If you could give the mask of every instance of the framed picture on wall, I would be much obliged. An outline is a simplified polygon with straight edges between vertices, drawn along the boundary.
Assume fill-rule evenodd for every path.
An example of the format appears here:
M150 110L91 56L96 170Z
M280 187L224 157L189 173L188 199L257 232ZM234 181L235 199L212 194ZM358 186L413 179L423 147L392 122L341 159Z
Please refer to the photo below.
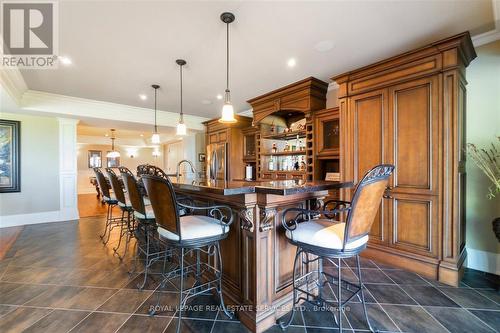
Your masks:
M107 157L107 167L112 168L116 168L120 166L120 157Z
M21 192L20 183L20 122L18 121L6 120L0 119L0 193L11 192Z
M94 167L101 168L102 166L102 153L101 151L93 150L89 150L88 153L88 167L91 168L96 168Z

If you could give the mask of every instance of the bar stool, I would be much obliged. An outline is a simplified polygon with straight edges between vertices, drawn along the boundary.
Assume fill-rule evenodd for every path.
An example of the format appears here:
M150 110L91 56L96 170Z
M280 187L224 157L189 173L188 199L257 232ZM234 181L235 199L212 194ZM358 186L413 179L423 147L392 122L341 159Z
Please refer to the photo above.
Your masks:
M144 196L145 190L141 181L137 180L130 170L124 167L119 167L120 172L133 210L134 217L137 222L134 235L137 241L136 245L137 247L134 259L134 267L130 273L136 272L137 262L140 254L144 255L144 278L142 284L137 286L139 290L143 289L147 281L149 270L152 264L157 261L164 258L166 254L164 249L162 249L156 229L155 216L149 201Z
M222 309L228 317L232 318L233 314L228 311L223 301L222 292L222 260L219 242L227 237L229 233L229 227L233 221L232 209L228 206L222 205L203 207L191 206L178 202L172 184L169 179L153 175L143 175L142 178L153 208L160 238L168 247L172 249L178 261L178 267L165 274L159 289L163 288L166 283L176 278L180 278L179 297L179 317L177 325L177 333L180 329L182 310L189 298L214 290L218 293ZM190 212L206 211L208 216L202 215L192 215L180 216L179 207L187 208ZM183 279L193 273L197 281L193 286L185 288ZM185 257L196 251L196 262L185 262ZM200 252L204 253L207 257L206 263L200 260ZM155 315L157 307L150 311L150 315ZM209 257L214 257L212 267ZM160 300L160 293L158 293L158 305Z
M121 218L120 229L120 233L119 240L117 246L113 248L114 254L118 255L121 262L126 255L130 239L130 234L134 232L133 215L133 209L131 205L130 200L128 197L128 192L124 192L121 182L112 168L105 168L114 193L115 198L118 202L118 206L122 212ZM120 247L122 240L123 236L126 236L126 241L123 256L120 256L117 251Z
M168 175L160 168L156 166L148 164L143 164L145 165L139 165L137 168L137 174L140 178L143 175L154 175L160 177L164 179L170 179ZM177 201L184 203L188 205L193 205L193 201L189 197L181 195L177 197ZM180 215L182 216L188 214L189 214L189 210L183 207L180 207Z
M323 210L310 210L299 208L287 208L283 213L282 225L286 230L286 236L291 244L297 246L293 272L293 306L291 315L286 323L278 319L278 323L282 329L286 329L292 322L298 302L302 300L318 306L338 306L338 319L334 313L334 318L342 333L342 312L346 304L356 296L360 299L368 326L371 332L374 332L369 320L365 302L359 258L359 254L366 248L369 236L368 235L376 215L390 176L394 169L393 165L383 164L375 167L366 174L356 187L351 202L331 200L325 203ZM357 273L359 284L355 284L341 279L341 260L351 257L356 257ZM317 270L312 270L298 278L296 276L297 264L299 257L303 257L301 262L306 265L317 262ZM337 285L337 303L328 300L323 297L322 289L326 284ZM337 277L323 271L323 262L324 258L338 268ZM332 219L342 213L347 213L346 222L342 223ZM342 292L343 284L345 289L353 293L342 303ZM310 277L318 288L318 295L313 294L309 288L311 282ZM296 216L287 221L285 217L290 216L289 212ZM334 204L333 209L328 209L329 204ZM298 297L299 293L307 295ZM312 260L309 255L313 255Z
M107 181L105 177L100 168L93 168L100 190L102 194L102 199L107 206L107 211L105 228L104 232L100 237L104 244L106 245L110 238L111 231L121 222L121 218L117 217L113 217L113 208L118 205L118 200L110 193L110 189Z

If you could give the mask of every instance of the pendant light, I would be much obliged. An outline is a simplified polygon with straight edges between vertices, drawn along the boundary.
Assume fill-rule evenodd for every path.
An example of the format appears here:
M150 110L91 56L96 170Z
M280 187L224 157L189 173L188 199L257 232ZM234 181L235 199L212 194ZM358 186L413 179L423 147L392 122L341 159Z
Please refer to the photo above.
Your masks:
M187 129L186 131L186 126L184 122L183 113L183 75L182 69L185 64L186 66L186 61L181 59L179 59L175 62L179 65L180 71L180 116L179 121L177 125L177 129L176 134L182 136L186 135Z
M154 109L155 119L154 128L154 132L151 138L151 142L154 144L159 144L160 142L160 137L158 133L157 126L157 91L160 87L159 85L155 84L153 84L152 87L154 90Z
M219 120L220 123L235 123L238 121L234 117L234 109L231 103L230 93L229 86L229 24L235 20L235 15L229 12L225 12L221 14L220 18L226 25L227 38L226 39L226 86L224 104L222 110L222 116Z
M107 153L106 157L109 158L115 158L120 157L120 153L116 150L115 149L114 143L115 139L115 129L111 129L111 134L112 146L111 151Z

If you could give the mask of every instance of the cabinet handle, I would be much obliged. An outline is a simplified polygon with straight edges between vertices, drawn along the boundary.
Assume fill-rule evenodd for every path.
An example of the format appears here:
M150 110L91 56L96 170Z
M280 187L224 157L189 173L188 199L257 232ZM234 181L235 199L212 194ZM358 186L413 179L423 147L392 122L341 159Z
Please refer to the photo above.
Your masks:
M383 195L383 198L388 199L393 199L393 197L389 195Z

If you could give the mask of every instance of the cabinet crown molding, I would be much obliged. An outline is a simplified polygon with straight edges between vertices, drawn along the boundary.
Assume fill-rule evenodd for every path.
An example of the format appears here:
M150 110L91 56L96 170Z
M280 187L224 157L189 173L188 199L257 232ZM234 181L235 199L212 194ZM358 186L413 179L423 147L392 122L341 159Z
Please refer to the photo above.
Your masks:
M339 97L345 97L361 93L402 82L407 80L426 76L452 69L459 69L461 72L473 59L477 57L471 38L470 33L467 31L462 33L395 56L330 78L339 85Z

